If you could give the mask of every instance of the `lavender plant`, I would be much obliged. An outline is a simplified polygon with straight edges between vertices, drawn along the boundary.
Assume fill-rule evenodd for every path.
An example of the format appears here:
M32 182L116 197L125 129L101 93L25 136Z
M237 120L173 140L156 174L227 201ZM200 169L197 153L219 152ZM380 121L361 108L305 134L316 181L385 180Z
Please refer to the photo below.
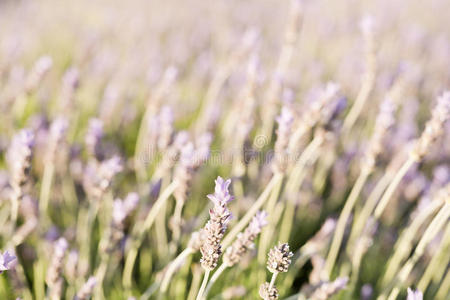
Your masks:
M63 6L55 0L31 1L0 1L0 250L0 299L143 299L380 299L426 299L447 300L450 293L450 197L450 99L449 2L442 0L424 2L379 0L366 3L291 0L168 1L65 1Z

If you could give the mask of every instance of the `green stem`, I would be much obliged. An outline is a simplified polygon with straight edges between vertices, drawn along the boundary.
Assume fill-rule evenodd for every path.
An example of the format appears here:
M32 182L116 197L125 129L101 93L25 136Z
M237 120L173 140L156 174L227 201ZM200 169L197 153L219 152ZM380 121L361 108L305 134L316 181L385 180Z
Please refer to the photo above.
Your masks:
M209 282L204 293L203 299L204 298L206 300L210 290L214 284L223 272L228 266L226 264L222 263L219 267L214 273Z
M39 204L40 216L44 218L47 222L48 221L48 217L47 213L50 197L50 192L52 184L54 173L54 169L55 167L53 162L49 162L49 163L45 165L40 194Z
M448 227L443 237L439 247L436 252L433 256L419 282L417 286L420 291L425 292L428 287L432 277L442 278L445 271L446 266L448 266L450 261L450 230ZM442 265L444 268L440 270Z
M417 234L421 226L425 223L427 219L435 213L444 203L440 201L433 201L422 210L420 210L418 214L406 228L401 234L400 237L396 243L394 252L387 264L387 268L382 280L382 286L386 286L394 277L401 265L404 259L407 258L410 253L413 246L413 241L417 236Z
M447 222L450 215L450 203L446 203L441 209L430 224L425 231L416 248L411 258L409 258L405 265L402 268L394 280L395 287L394 288L389 295L388 300L395 300L400 292L400 287L399 285L404 283L417 262L423 255L425 253L426 247L436 236L445 224L448 223L447 227L446 231L450 230L450 223ZM387 291L381 295L384 296Z
M277 277L279 273L278 272L274 272L276 273L273 273L269 286L269 292L273 287L274 285Z
M438 300L444 300L446 296L447 298L448 296L448 292L450 289L450 271L448 271L439 288L437 292L436 293L435 299Z
M109 256L106 252L102 257L100 265L95 273L96 279L97 279L96 290L96 298L99 299L105 299L103 289L103 284L107 269L108 269L109 260Z
M350 216L351 212L370 173L369 170L364 169L360 174L352 189L350 194L345 203L341 213L338 220L336 228L327 258L323 275L325 279L329 279L331 275L332 271L338 255L344 235L346 225Z
M207 284L210 273L210 270L206 270L204 275L203 280L197 295L196 300L202 300L203 298L203 294Z
M154 222L161 208L166 201L174 191L177 186L177 182L172 182L160 195L149 212L145 220L141 225L141 223L137 223L135 228L137 232L135 240L131 242L131 247L126 256L125 265L122 280L123 284L127 289L131 288L131 282L133 270L135 262L138 252L138 250L142 243L146 232L150 229Z
M292 171L286 184L286 188L285 193L287 195L285 212L284 217L282 221L280 233L280 241L288 241L291 231L292 226L294 222L295 210L295 199L302 184L306 176L305 169L308 164L313 164L317 158L319 154L317 150L323 142L323 139L319 137L315 137L309 144L302 153Z
M377 183L374 188L371 192L362 209L360 213L356 217L356 219L353 225L349 240L346 247L346 252L350 253L354 244L356 240L361 234L364 229L364 227L376 206L379 199L386 188L389 184L392 178L393 174L387 172Z
M398 171L387 188L387 189L383 195L375 210L374 215L376 219L379 219L387 206L393 195L396 189L400 183L403 178L409 170L416 162L416 160L415 160L410 156L407 160Z
M274 214L276 204L279 197L280 192L283 180L279 180L272 191L266 207L266 211L270 212L268 226L265 227L261 234L260 243L258 251L258 261L263 265L266 258L266 251L270 242L271 242L273 236L272 235L273 231L276 227L277 221Z
M183 262L185 259L187 257L193 253L195 251L191 248L187 248L181 252L169 265L167 270L165 273L161 283L161 292L164 293L167 291L170 282L172 277L175 272Z

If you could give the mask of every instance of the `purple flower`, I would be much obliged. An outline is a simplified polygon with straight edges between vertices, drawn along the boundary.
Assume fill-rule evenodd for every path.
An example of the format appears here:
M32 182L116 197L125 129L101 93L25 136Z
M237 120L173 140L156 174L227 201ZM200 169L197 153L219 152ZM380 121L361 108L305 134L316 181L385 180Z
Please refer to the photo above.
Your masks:
M229 193L229 186L231 183L231 179L224 180L223 178L219 176L215 181L215 192L216 193L207 195L208 198L213 202L215 206L224 206L228 203L233 200L234 197Z
M113 207L113 222L116 224L122 224L129 214L131 214L134 209L136 208L139 201L139 197L137 193L131 193L127 195L127 196L124 200L118 199L114 200Z
M10 268L12 267L12 263L15 259L16 261L16 256L13 255L8 252L10 251L5 251L2 255L0 252L0 273L4 272L2 271L10 270Z
M94 118L93 118L89 120L88 128L85 137L85 143L87 147L90 154L94 155L97 153L99 144L104 134L103 127L103 123L100 119Z
M286 131L287 130L285 129L290 130L290 126L291 126L294 120L294 117L292 112L288 107L284 106L283 105L281 112L281 113L276 119L277 122L279 126L279 131L282 132Z
M419 290L415 290L415 291L409 288L407 290L407 300L421 300L423 299L423 295L421 291Z
M268 214L264 211L258 211L248 226L250 230L253 234L258 234L261 230L262 228L268 224L267 219Z
M68 123L67 119L63 117L57 117L52 123L50 127L50 136L53 140L55 144L60 142L64 136L67 130L69 124Z

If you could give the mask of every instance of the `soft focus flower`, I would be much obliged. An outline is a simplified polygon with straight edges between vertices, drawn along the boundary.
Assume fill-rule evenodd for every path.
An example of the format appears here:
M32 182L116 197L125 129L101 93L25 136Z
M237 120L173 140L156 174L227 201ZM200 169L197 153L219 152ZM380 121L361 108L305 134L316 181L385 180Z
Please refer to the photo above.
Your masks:
M408 288L407 291L407 300L421 300L423 299L423 295L421 291L419 290L413 290L410 288Z
M5 251L2 255L0 252L0 273L4 272L2 271L10 270L10 269L12 266L13 261L16 260L16 256L13 255L8 252L10 251Z

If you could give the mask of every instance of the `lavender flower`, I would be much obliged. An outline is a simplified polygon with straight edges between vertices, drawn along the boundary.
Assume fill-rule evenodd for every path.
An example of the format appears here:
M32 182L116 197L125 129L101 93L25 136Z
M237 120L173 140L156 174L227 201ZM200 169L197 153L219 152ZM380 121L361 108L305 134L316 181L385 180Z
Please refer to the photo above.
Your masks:
M75 92L79 85L79 79L80 75L78 69L74 68L69 68L65 73L63 77L62 89L61 94L61 98L62 104L66 104L70 105L73 101L74 92Z
M213 138L213 136L211 133L207 132L207 133L202 134L198 139L196 143L195 160L195 166L193 167L197 168L207 161L210 155L210 149Z
M53 249L51 262L46 276L46 282L50 289L50 294L51 299L59 299L61 295L63 282L62 275L62 271L64 258L68 247L68 242L63 238L59 238L55 243Z
M336 281L330 282L325 282L320 285L313 293L310 298L312 300L324 300L328 299L333 295L345 288L348 282L348 277L340 277L335 280Z
M127 216L133 212L136 208L139 201L139 197L137 193L129 193L125 199L126 200L117 199L114 201L113 206L113 219L112 217L113 224L118 225L123 223Z
M291 131L294 119L293 112L286 106L284 106L279 117L278 116L276 120L278 124L277 135L277 139L275 144L274 153L275 153L273 167L274 172L283 172L286 170L287 164L288 147L289 141L291 135Z
M279 295L277 288L274 286L270 286L269 282L266 282L260 286L259 293L260 297L265 300L274 300L278 299Z
M165 151L170 144L172 139L172 137L174 130L173 126L174 118L172 109L168 106L163 106L158 117L159 124L158 125L159 128L158 133L159 137L158 138L157 144L160 151Z
M71 250L67 256L65 267L65 274L69 280L75 280L78 274L77 266L78 266L79 259L79 255L78 251L74 250Z
M183 148L189 143L189 133L185 131L181 131L176 134L173 142L164 153L162 161L155 173L155 178L161 178L165 174L167 174L177 161Z
M193 249L191 250L196 251L200 250L201 246L202 246L205 239L205 232L202 228L201 230L193 232L188 243L188 248Z
M50 127L49 134L49 138L47 151L47 162L54 162L58 147L60 146L63 141L65 137L66 132L68 128L68 122L66 118L62 117L57 117L52 123Z
M123 170L123 165L122 165L120 157L114 155L113 157L100 163L92 162L88 164L85 171L85 175L83 179L83 185L87 193L96 198L100 198L110 186L114 177Z
M8 252L10 251L5 251L2 255L0 252L0 274L4 271L10 270L12 266L14 261L16 260L16 256L13 255Z
M407 300L421 300L423 299L423 295L421 291L419 290L413 290L410 288L408 288L407 291Z
M190 183L193 177L194 169L194 162L195 156L194 148L193 144L189 142L181 149L179 165L177 167L175 171L174 177L174 181L178 182L178 186L174 193L176 200L181 203L185 202L190 187Z
M229 247L227 249L224 255L223 261L229 268L237 263L238 263L247 250L253 246L253 242L261 231L263 227L267 225L267 213L264 211L260 211L255 215L250 223L243 233L238 234L236 239L234 243Z
M10 169L11 177L11 184L16 192L18 192L22 186L26 184L29 178L29 174L31 166L33 152L34 142L35 142L34 135L30 130L24 129L17 133L13 138L7 154L7 158Z
M369 15L367 15L363 17L359 24L361 32L365 35L368 35L373 34L374 28L374 20L373 16Z
M367 170L372 170L375 165L377 157L382 151L383 147L383 141L385 137L387 132L393 125L395 121L395 106L391 99L386 98L380 106L380 110L377 117L374 128L374 132L371 139L368 151L365 155L362 168L364 168Z
M222 252L220 243L226 230L229 221L231 217L231 213L228 208L227 205L233 198L228 190L231 180L224 180L219 176L215 182L215 193L207 196L213 203L214 207L209 211L210 219L207 223L204 228L205 239L203 244L200 249L202 256L200 261L202 266L205 270L213 270L217 265L220 256Z
M89 155L97 159L101 159L100 148L100 143L102 138L104 134L103 129L103 123L100 119L94 118L93 118L89 120L88 128L85 137L85 144Z
M114 200L113 205L111 228L107 241L106 248L102 249L107 252L112 252L116 248L117 244L121 241L124 236L125 221L128 216L136 209L139 202L139 197L137 193L130 193L124 200L118 199Z
M75 300L86 300L90 298L97 283L97 279L95 277L91 276L78 292L75 297Z
M446 91L437 99L437 103L432 113L431 119L426 123L426 127L421 136L416 143L415 147L411 153L412 157L417 161L420 161L426 154L429 150L432 144L443 134L444 128L444 124L450 117L450 91Z
M293 255L293 253L289 251L289 246L286 242L285 244L280 243L269 251L267 264L267 268L271 273L287 272L288 268L291 263L291 258Z
M53 64L53 59L49 56L41 56L36 62L28 77L27 78L26 87L26 91L29 92L35 90L42 81L45 76L51 68Z

